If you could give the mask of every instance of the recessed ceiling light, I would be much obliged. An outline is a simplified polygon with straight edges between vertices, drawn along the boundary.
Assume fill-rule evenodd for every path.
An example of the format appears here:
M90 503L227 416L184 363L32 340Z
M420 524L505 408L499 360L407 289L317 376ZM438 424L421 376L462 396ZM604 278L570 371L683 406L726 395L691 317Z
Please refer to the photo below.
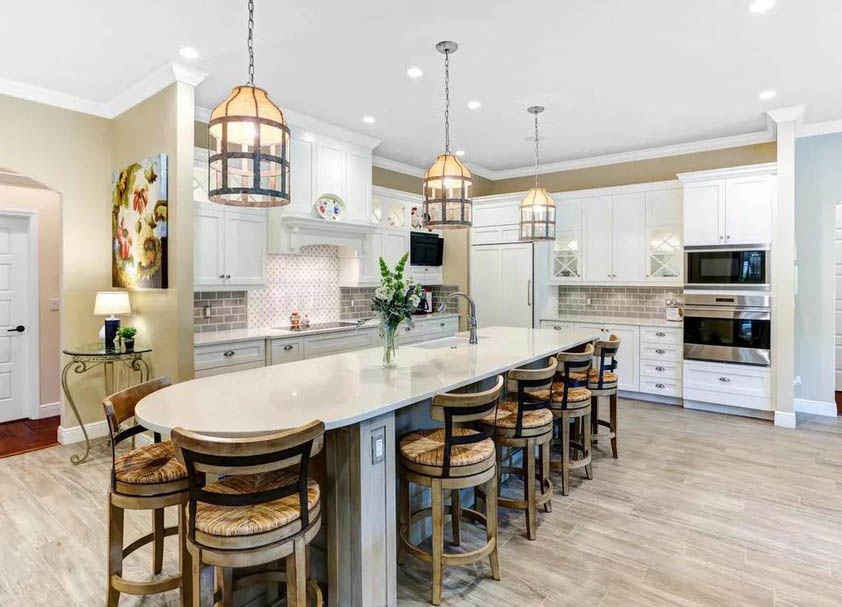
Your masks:
M766 12L772 8L775 4L775 0L755 0L749 5L748 10L752 13L757 14L761 14Z
M468 109L475 110L480 108L481 106L481 102L477 100L469 100L467 104Z
M458 156L460 157L465 155L465 151L460 149L455 152L456 156Z
M415 79L419 78L423 75L423 71L417 66L413 66L408 69L406 73L411 79Z
M372 124L376 122L375 118L372 116L367 116L369 115L362 117L362 121L367 124Z
M767 101L772 99L776 97L777 93L775 90L769 89L760 92L758 96L761 101Z
M197 50L191 47L184 47L179 50L180 55L184 58L190 60L194 60L198 58L199 54Z

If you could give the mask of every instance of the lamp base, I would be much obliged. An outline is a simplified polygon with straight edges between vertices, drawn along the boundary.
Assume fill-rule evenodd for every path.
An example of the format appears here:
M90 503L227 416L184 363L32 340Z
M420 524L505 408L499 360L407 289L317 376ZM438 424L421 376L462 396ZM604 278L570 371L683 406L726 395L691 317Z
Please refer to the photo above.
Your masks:
M114 350L115 346L114 341L117 336L117 333L120 327L120 320L115 317L110 317L105 319L103 328L104 334L104 345L106 350Z

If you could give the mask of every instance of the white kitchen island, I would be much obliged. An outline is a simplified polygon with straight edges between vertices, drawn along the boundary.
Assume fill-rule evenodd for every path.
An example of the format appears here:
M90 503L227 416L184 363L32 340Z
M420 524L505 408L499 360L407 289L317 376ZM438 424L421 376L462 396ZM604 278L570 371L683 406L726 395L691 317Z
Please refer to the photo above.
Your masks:
M425 401L437 393L476 383L508 370L602 337L591 331L491 327L480 329L478 345L468 345L468 333L400 348L397 368L385 369L381 366L382 348L372 348L179 383L145 397L136 408L137 421L150 430L165 433L176 427L217 435L253 435L299 426L315 419L323 421L327 430L326 443L325 531L326 537L328 596L330 606L378 607L396 605L396 460L395 411Z

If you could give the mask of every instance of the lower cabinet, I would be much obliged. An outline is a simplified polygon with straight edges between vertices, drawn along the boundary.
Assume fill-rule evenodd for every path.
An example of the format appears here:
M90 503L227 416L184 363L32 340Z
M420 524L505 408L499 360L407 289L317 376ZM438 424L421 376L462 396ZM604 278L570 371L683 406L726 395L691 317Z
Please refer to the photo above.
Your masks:
M414 329L406 326L400 328L400 344L408 344L435 339L452 335L458 332L458 317L450 317L441 319L433 319L416 321ZM379 340L379 330L377 336Z
M366 348L372 346L373 329L361 329L357 330L317 334L304 337L304 358L312 358L345 352L353 350Z
M199 378L264 366L266 357L265 351L266 339L253 340L198 346L194 350L194 377Z
M689 400L760 410L771 410L771 376L769 367L763 367L687 360L683 363L684 373L683 398Z
M617 371L619 377L618 388L625 391L637 392L639 387L638 366L639 361L637 357L639 337L639 327L634 325L623 325L595 323L585 323L575 322L575 329L581 330L597 331L603 333L606 340L613 334L620 339L620 347L616 355Z
M640 334L640 392L671 397L682 397L682 391L683 329L662 327L641 327Z

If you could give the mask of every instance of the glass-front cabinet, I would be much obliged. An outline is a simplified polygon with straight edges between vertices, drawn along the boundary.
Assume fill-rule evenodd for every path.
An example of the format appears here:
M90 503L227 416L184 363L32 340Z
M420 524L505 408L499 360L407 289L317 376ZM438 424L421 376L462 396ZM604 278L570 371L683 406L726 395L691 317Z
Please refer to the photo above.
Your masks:
M671 189L667 190L646 192L646 281L680 283L683 275L683 244L682 239L683 227L682 204L683 197L681 189Z
M550 282L554 284L561 284L581 282L582 278L582 250L582 199L565 199L556 201L557 206L556 217L556 238L550 250Z

